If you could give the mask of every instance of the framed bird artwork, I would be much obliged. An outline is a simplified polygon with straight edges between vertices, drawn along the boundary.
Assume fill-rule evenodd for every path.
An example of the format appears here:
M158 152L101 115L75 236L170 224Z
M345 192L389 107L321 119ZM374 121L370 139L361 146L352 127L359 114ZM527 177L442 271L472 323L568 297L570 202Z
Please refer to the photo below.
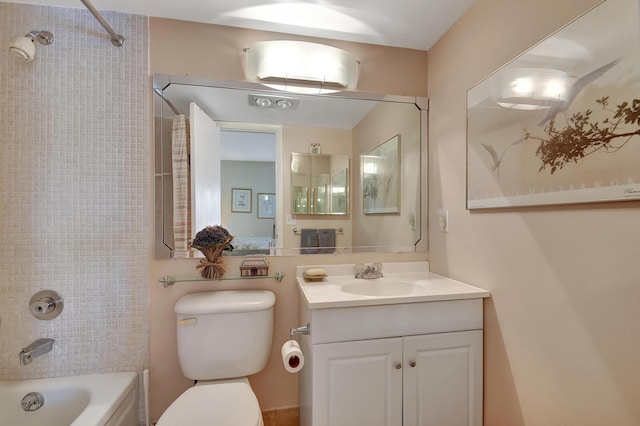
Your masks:
M467 91L467 209L496 208L615 201L640 199L640 19L640 2L636 0L605 0L490 75Z

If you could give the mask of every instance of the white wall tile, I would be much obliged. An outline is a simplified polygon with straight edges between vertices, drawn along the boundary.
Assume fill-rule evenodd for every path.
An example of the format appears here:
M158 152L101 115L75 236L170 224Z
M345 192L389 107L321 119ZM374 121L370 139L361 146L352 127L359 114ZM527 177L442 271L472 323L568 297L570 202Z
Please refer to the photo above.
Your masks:
M0 110L0 380L19 379L119 371L140 371L148 366L148 233L149 147L148 122L148 21L146 17L108 12L102 14L116 32L124 35L127 44L119 48L112 45L106 32L86 9L0 3ZM54 34L55 42L50 46L36 45L36 59L32 62L23 62L9 55L4 47L14 37L26 34L32 30L47 30ZM65 302L63 314L50 321L40 321L29 314L28 303L31 296L41 289L53 289L61 294ZM20 366L18 354L22 347L41 337L56 338L53 352L37 358L29 366Z

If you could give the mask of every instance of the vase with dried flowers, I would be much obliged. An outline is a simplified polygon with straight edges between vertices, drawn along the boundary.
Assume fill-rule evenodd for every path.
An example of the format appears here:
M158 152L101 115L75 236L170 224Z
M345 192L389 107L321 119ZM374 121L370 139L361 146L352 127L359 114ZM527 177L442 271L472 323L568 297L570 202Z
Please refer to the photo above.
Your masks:
M233 238L226 229L220 226L215 225L206 227L197 233L191 245L191 247L201 251L206 259L201 259L196 269L201 269L201 273L202 277L209 279L221 278L225 271L222 260L222 251L232 251L233 249L231 242Z

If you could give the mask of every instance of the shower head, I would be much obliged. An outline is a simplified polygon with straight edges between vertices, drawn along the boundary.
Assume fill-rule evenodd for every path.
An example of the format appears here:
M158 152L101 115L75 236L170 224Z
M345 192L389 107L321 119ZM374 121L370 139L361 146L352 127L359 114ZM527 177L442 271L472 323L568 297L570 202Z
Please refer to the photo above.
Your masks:
M9 52L15 56L26 61L32 61L35 57L35 39L41 44L48 45L54 42L53 33L46 31L32 31L21 37L17 37L10 42L8 46Z

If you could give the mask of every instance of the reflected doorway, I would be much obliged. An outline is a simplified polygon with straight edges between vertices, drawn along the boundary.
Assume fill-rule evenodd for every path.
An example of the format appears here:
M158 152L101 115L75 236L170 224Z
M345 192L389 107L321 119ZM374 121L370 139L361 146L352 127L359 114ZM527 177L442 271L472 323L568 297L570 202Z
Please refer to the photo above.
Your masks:
M279 133L272 128L239 126L232 123L220 123L220 156L222 212L221 219L223 225L234 237L232 243L234 250L230 255L265 254L272 254L273 249L278 246L278 217L280 213L277 202L278 186L279 150L278 141ZM232 203L234 190L244 190L241 192L250 194L250 208L242 212L234 211ZM269 214L264 214L265 208L260 205L269 202Z

